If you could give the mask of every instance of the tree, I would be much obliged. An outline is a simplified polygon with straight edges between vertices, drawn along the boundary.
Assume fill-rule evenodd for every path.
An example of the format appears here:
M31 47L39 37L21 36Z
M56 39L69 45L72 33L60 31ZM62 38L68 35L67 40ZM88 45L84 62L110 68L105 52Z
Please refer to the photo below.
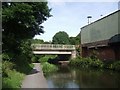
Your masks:
M76 43L78 46L81 42L81 31L76 37Z
M80 37L80 33L75 37L70 37L70 44L75 45L80 45L80 41L81 41Z
M2 34L3 48L3 52L8 53L12 53L16 54L20 52L21 50L21 48L20 47L22 42L28 39L32 39L34 36L39 34L44 33L43 28L44 27L40 25L45 21L50 17L51 17L50 13L51 9L48 8L47 3L48 2L3 2L2 5L2 26L3 30Z
M43 44L44 42L44 40L40 39L31 39L31 43L34 44Z
M71 45L75 45L76 44L75 37L70 37L70 43Z
M80 33L75 37L70 37L70 44L77 46L76 47L77 54L79 57L80 53L80 47L81 35L80 37L81 33Z
M53 38L52 43L55 44L70 44L69 39L69 37L67 33L63 31L60 31L54 35Z

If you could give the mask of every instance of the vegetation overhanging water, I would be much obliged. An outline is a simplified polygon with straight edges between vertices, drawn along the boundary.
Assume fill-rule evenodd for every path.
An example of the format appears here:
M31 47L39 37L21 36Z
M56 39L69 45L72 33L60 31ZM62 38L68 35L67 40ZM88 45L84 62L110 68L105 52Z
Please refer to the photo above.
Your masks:
M120 88L120 77L118 72L105 70L92 69L86 68L79 68L63 67L59 67L59 70L57 72L51 73L50 73L46 75L45 76L47 80L49 88Z

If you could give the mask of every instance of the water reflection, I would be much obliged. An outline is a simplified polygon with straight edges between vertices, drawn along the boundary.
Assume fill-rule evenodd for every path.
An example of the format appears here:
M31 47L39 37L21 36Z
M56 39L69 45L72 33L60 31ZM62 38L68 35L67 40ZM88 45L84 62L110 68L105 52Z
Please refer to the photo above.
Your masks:
M96 70L88 69L75 69L68 67L60 67L59 71L55 73L52 73L46 76L46 77L48 84L49 88L120 88L120 77L119 73L111 71Z

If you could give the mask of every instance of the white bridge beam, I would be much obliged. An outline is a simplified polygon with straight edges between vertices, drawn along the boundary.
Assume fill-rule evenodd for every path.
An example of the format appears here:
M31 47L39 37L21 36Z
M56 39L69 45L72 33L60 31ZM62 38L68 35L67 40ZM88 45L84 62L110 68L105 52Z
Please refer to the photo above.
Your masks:
M33 51L33 54L58 54L56 55L61 54L72 54L72 52L59 51Z

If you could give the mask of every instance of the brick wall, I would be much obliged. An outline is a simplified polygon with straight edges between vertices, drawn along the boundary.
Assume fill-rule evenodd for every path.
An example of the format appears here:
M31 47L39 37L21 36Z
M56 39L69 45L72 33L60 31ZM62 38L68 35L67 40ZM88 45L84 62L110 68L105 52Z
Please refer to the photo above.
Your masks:
M82 47L82 55L81 53L82 57L89 57L93 54L93 50L94 51L99 59L104 60L115 60L116 59L116 55L114 50L112 47L100 47L96 49L94 48L88 49L84 47L83 49ZM120 50L118 54L117 52L118 55L117 56L120 58L119 54L120 56Z
M115 60L115 53L113 48L109 47L102 47L104 48L99 48L98 50L99 54L98 57L103 60Z

